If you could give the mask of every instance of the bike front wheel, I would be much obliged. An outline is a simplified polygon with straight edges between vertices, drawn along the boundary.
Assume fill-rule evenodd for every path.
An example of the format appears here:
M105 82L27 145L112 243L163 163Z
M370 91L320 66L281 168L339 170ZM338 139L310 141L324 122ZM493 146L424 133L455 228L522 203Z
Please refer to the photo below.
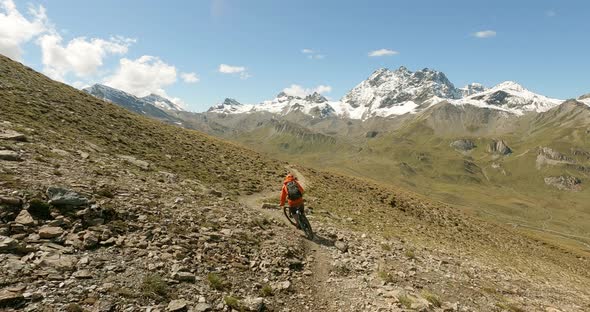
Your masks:
M313 240L314 238L314 234L311 226L305 214L301 213L302 214L298 214L299 222L301 228L304 232L309 240Z

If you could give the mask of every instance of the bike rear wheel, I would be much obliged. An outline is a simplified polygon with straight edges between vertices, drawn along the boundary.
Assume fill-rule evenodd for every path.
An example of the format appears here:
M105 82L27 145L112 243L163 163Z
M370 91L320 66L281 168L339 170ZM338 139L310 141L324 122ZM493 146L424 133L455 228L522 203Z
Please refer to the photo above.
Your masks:
M299 223L301 228L304 232L309 240L313 240L314 238L314 234L311 226L305 214L301 213L299 215L298 213Z

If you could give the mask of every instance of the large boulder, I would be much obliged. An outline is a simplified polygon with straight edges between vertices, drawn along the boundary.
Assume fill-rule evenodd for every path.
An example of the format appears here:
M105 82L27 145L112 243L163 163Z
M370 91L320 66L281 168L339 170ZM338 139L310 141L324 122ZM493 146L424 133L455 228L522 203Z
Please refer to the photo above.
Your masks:
M12 238L4 236L0 236L0 253L10 253L16 250L19 246L19 242L16 240Z
M40 228L38 233L41 239L50 239L55 238L61 236L64 232L63 228L57 227L49 226L45 226L41 228Z
M136 159L135 157L131 156L120 155L119 158L120 158L128 163L136 166L146 171L150 169L150 163L147 162L142 160Z
M488 146L487 151L492 154L499 155L507 155L512 153L512 150L507 144L504 140L493 140Z
M21 224L25 226L33 226L35 223L34 219L28 211L23 209L18 215L15 220L15 222Z
M187 311L188 307L188 303L187 301L182 299L177 299L179 300L172 300L167 307L167 311L172 312L174 312Z
M8 150L0 150L0 160L13 161L18 161L22 160L19 154L16 152Z
M55 206L78 207L88 205L89 201L87 198L71 190L59 187L49 187L46 192L49 199L49 203Z
M0 290L0 308L18 308L20 307L24 304L25 300L24 296L21 293L17 292L13 292L6 290Z
M11 130L0 130L0 140L7 140L21 142L26 142L27 140L26 136L24 134Z
M548 177L544 178L545 183L556 188L560 190L579 191L583 188L581 185L582 181L579 178L571 176L558 176L554 177Z
M459 139L461 140L457 140L451 143L450 146L456 150L461 151L469 151L475 148L476 147L475 143L471 140L467 139Z

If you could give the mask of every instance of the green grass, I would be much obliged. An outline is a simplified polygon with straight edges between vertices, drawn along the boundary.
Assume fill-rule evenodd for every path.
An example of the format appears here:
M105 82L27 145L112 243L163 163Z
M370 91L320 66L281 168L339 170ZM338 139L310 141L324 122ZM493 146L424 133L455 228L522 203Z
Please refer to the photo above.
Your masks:
M398 300L402 306L409 309L409 307L410 309L413 302L413 301L409 296L405 295L400 295L398 298Z
M224 299L225 304L231 308L231 309L239 311L244 311L244 308L242 307L238 298L233 296L225 296Z
M442 306L442 302L438 296L427 290L423 290L421 294L423 298L430 302L433 306L437 307L441 307Z
M273 295L274 293L274 291L271 285L269 284L265 284L261 289L261 295L264 297L268 297Z
M386 283L388 284L392 284L396 281L395 280L393 276L390 272L382 271L380 271L376 274L378 274L378 277Z
M207 279L210 287L213 289L221 291L225 288L225 283L223 279L219 274L215 273L212 272L207 275Z
M407 258L412 260L416 259L416 255L414 250L412 249L406 249L404 253L404 254Z
M151 274L146 276L143 280L141 287L141 291L144 297L155 299L160 299L160 300L168 298L170 294L170 290L167 283L163 279L160 275L155 274Z

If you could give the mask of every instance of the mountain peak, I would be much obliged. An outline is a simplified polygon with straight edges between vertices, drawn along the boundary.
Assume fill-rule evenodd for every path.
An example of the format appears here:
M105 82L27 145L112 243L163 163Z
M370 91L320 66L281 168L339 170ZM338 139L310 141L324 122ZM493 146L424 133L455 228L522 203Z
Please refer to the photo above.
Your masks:
M243 105L243 104L232 98L225 98L225 99L222 103L222 105L236 106L240 106Z
M305 100L313 103L321 103L329 101L323 96L317 92L313 92L313 94L307 95L305 98Z
M519 84L513 81L505 81L495 86L494 89L505 89L521 92L525 90L525 88Z

